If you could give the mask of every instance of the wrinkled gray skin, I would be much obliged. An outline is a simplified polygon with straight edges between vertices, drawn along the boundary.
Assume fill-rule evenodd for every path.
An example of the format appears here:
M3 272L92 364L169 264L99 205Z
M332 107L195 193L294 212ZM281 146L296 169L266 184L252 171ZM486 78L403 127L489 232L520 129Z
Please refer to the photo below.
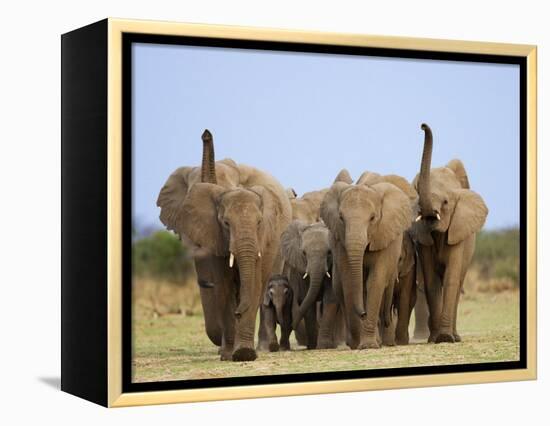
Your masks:
M394 344L401 345L407 345L409 342L409 334L408 330L411 314L416 302L416 254L413 240L409 232L405 232L403 236L402 250L399 258L398 269L398 278L394 285L394 290L392 306L392 311L398 316L395 322L395 333L388 333L388 329L384 329L383 338L383 344L390 346Z
M332 267L332 257L329 242L329 232L326 226L322 223L307 224L299 220L294 220L281 235L281 250L285 264L285 270L294 293L297 308L294 312L293 319L293 328L296 329L304 317L308 349L323 348L335 348L338 343L338 336L335 336L335 327L338 322L338 311L336 301L332 293L332 282L330 274ZM318 322L317 302L322 302L321 315Z
M201 167L182 167L172 173L159 193L157 204L161 209L160 219L167 228L176 232L192 250L199 282L207 335L213 343L220 347L221 360L250 361L257 357L254 347L254 337L256 317L266 284L273 273L280 273L282 266L279 247L281 234L290 222L291 214L290 203L283 187L269 174L249 166L238 164L231 160L214 161L213 136L206 130L203 135L203 159Z
M380 312L382 308L384 326L389 327L391 323L391 307L393 299L393 287L397 277L399 257L401 253L403 234L411 224L411 209L409 197L396 185L386 182L381 182L371 185L360 183L353 185L337 181L330 189L323 200L321 207L321 216L330 231L333 257L333 287L339 299L343 301L349 334L347 343L353 349L380 348L377 333Z
M268 282L261 307L262 314L264 319L263 324L268 341L268 347L270 352L277 352L279 349L285 351L290 349L289 337L292 330L292 314L293 292L287 278L282 275L275 275ZM277 341L276 328L277 323L281 328L281 335L280 342Z
M433 144L432 130L425 124L421 124L425 134L424 147L420 172L415 179L414 184L419 195L418 216L413 227L423 273L430 318L429 322L430 334L428 341L437 343L444 342L454 343L462 340L456 328L458 304L461 289L474 252L476 235L485 222L489 210L480 195L471 190L468 177L463 163L459 160L452 160L444 167L430 169Z

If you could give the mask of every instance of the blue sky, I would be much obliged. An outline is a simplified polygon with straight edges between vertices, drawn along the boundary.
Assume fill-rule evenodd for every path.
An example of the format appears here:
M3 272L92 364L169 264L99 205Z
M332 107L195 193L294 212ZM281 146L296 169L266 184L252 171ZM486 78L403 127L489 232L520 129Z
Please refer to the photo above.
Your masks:
M442 166L453 158L460 158L465 163L472 187L483 196L490 210L485 227L492 229L516 225L519 221L519 67L515 65L488 64L404 59L145 44L133 44L133 203L134 221L140 227L161 228L156 200L159 191L169 174L179 166L200 164L202 145L200 136L206 127L213 132L217 160L229 157L240 163L252 165L275 176L284 187L293 187L299 195L307 191L328 187L341 168L347 168L355 180L365 169L385 174L396 173L412 181L419 168L423 142L422 122L429 123L434 133L433 166Z

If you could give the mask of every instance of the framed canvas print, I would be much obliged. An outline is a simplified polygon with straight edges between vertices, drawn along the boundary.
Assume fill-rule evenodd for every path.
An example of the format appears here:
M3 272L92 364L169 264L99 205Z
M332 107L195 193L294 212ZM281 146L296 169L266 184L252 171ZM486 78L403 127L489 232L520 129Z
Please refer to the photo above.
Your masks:
M107 19L62 35L62 390L106 406L116 406L536 379L536 46L327 33L126 20Z

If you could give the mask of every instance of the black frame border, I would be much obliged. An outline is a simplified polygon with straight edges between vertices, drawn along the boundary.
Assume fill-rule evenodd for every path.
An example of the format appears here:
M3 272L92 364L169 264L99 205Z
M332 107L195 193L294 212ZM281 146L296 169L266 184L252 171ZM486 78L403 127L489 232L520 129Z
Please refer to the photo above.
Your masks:
M393 377L401 376L458 373L526 369L527 365L527 141L527 58L512 56L368 47L250 40L148 34L122 33L122 161L122 265L122 391L126 393L151 391L178 390L253 385L259 385L306 382ZM132 353L132 309L131 305L132 277L131 258L132 188L132 43L161 44L295 52L337 54L408 59L420 59L519 65L520 73L520 216L520 361L514 361L468 364L410 367L275 375L192 380L181 380L161 382L133 383L131 379Z

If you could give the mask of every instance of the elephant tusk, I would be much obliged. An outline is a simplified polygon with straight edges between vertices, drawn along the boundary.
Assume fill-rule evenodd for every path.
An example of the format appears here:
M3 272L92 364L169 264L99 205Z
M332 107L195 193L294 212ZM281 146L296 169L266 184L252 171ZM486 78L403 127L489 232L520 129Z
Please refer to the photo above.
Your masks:
M436 216L437 220L441 220L441 218L439 214L440 213L436 213Z
M258 258L261 258L261 253L259 250L258 254Z
M302 278L305 279L306 279L308 275L307 271L306 274L305 272Z
M422 219L422 215L420 213L420 216L419 214L415 220L415 222L417 222L421 220Z
M232 268L234 263L234 255L231 251L229 259L229 267Z
M329 272L327 270L326 272L326 276L329 278L331 278L331 276Z

